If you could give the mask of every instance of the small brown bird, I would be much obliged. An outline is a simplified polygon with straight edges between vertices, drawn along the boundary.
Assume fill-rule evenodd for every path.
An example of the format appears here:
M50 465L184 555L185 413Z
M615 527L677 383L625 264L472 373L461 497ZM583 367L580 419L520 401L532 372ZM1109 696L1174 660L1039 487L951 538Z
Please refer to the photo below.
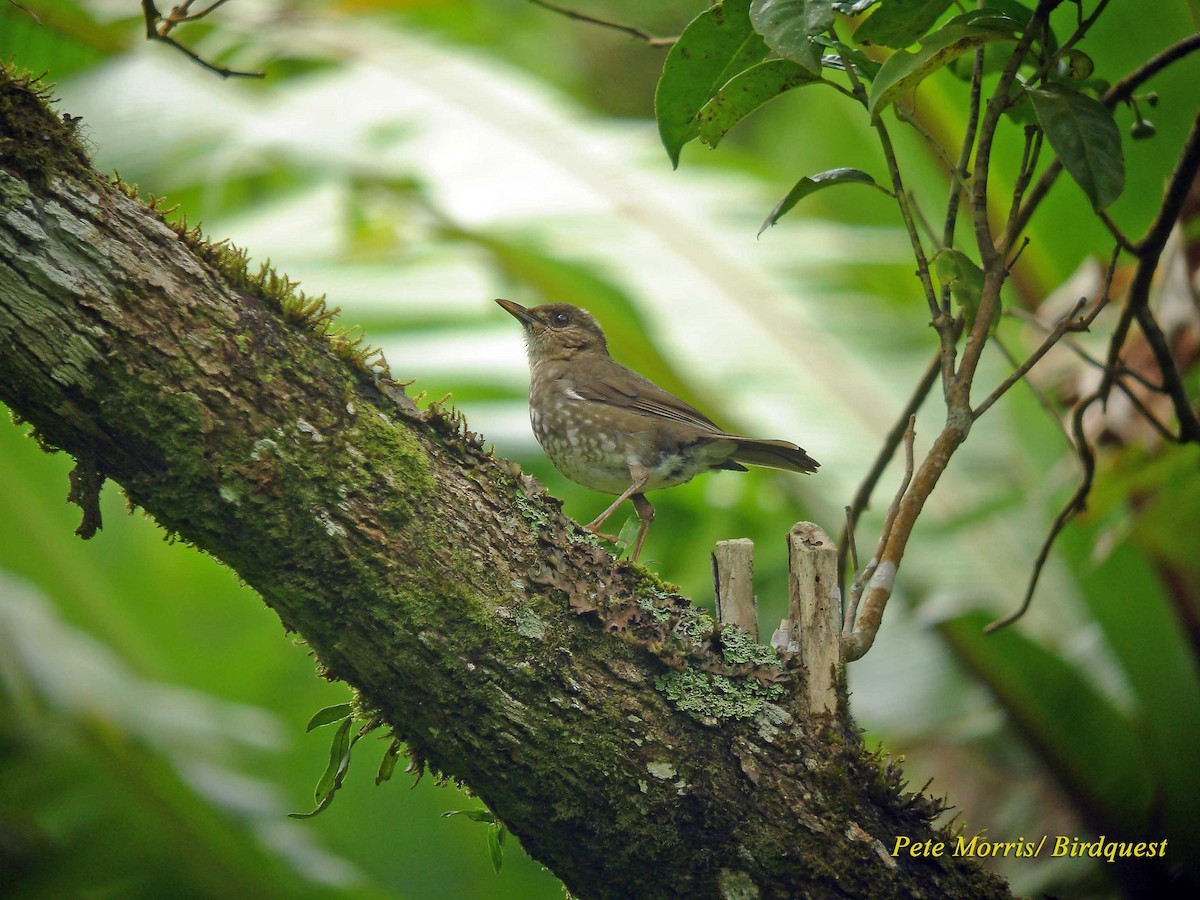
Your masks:
M644 493L683 484L701 472L720 469L746 471L742 463L804 473L814 472L820 465L796 445L786 441L749 438L725 432L698 410L612 359L601 327L586 310L558 302L530 308L498 298L496 302L523 324L530 367L530 417L534 434L555 467L567 478L599 492L618 495L616 500L585 528L606 540L616 540L597 531L624 501L631 498L641 523L631 558L637 560L655 513Z

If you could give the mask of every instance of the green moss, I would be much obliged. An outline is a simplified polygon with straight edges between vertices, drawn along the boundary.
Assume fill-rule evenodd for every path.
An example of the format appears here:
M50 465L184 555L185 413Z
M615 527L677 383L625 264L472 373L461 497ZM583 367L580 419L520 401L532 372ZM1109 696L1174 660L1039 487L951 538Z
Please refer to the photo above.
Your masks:
M781 698L785 688L779 684L764 684L754 678L736 679L690 667L681 671L672 671L655 678L655 686L680 710L698 717L711 717L717 719L737 719L753 717L762 711L766 703Z
M721 897L725 900L757 900L761 895L760 890L749 875L745 872L726 869L721 869L718 875L718 882L721 893Z
M76 138L74 121L55 112L51 106L48 92L37 79L17 71L9 64L0 64L0 162L6 170L18 176L35 190L45 189L53 178L65 176L86 182L93 181L94 174L84 150Z

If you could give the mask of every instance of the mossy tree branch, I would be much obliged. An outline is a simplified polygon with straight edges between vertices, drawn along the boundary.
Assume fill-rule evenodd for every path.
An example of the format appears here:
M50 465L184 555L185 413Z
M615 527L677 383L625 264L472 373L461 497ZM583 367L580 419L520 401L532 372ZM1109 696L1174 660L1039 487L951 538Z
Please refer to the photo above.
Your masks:
M82 461L74 498L89 511L101 481L111 479L168 531L230 565L311 646L327 678L344 680L407 746L417 762L468 784L530 851L581 897L1001 896L1005 887L969 859L890 857L896 838L939 838L929 823L939 804L901 791L898 772L864 751L846 716L815 718L802 709L794 671L734 632L714 633L694 609L640 568L616 562L572 523L530 478L484 451L453 413L418 409L397 384L365 364L353 344L330 333L325 308L273 274L247 275L244 257L176 226L92 170L65 123L28 83L0 72L0 398L33 427L39 440Z

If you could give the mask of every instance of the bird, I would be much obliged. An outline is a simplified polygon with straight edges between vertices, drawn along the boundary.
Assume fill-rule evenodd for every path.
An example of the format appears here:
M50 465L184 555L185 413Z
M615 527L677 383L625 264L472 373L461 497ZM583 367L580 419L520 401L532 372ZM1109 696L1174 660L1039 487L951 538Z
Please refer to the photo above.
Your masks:
M618 540L599 531L600 527L627 500L631 500L641 524L630 558L637 562L655 513L645 493L683 484L702 472L717 470L747 471L746 464L802 473L813 473L820 464L796 444L786 441L753 438L726 432L697 409L610 357L603 329L588 311L565 303L551 303L527 308L506 298L494 301L523 325L530 371L529 405L532 432L556 469L565 477L588 488L618 497L585 528L606 541Z

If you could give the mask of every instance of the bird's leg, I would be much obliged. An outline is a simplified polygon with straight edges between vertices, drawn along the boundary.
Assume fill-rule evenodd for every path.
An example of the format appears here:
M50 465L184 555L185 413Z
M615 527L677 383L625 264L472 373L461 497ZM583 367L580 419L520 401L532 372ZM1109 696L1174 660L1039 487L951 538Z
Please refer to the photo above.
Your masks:
M629 469L633 480L631 485L604 511L594 520L584 527L589 531L606 540L615 541L615 538L601 534L598 529L616 510L623 503L632 497L637 496L649 479L651 473L645 466L631 465Z
M649 528L655 517L655 510L644 494L633 494L631 498L640 520L641 526L634 547L631 558L635 563L639 557L644 541L648 533Z

